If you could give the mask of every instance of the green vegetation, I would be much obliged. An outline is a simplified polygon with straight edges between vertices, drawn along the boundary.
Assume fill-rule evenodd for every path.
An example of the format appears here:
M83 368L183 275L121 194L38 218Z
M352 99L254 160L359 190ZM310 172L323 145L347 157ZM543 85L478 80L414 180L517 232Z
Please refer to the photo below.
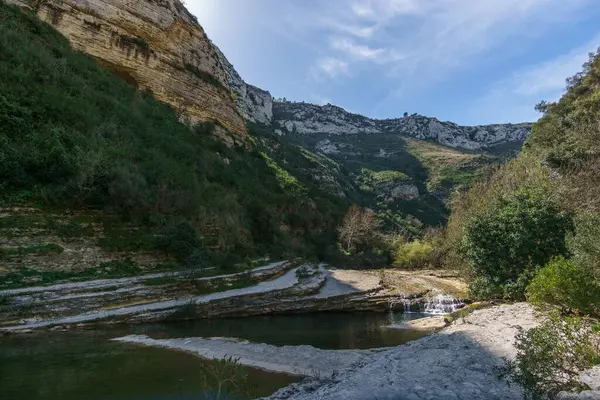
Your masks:
M522 299L526 286L543 266L543 271L528 290L529 297L537 304L551 304L562 310L596 314L600 304L598 297L593 295L600 281L599 255L600 229L597 211L600 204L597 168L600 163L600 131L597 123L600 113L598 102L600 75L600 54L591 54L583 72L568 80L567 93L556 103L541 103L537 108L545 114L535 125L522 153L515 159L495 169L474 184L468 192L461 193L453 202L453 209L446 232L448 251L446 262L449 267L462 269L470 282L471 292L478 298L510 297ZM557 259L545 266L552 258L561 256L571 260Z
M199 295L207 294L229 290L244 288L258 284L260 280L249 272L228 278L205 280L195 280L191 282L194 287L194 294Z
M515 361L507 364L507 372L510 378L524 387L527 400L552 399L561 391L568 391L574 389L583 389L576 379L577 375L584 370L600 363L600 324L584 320L578 317L561 317L557 314L552 314L549 320L540 326L518 334L516 345L518 353Z
M46 270L40 271L35 269L23 267L16 271L7 273L0 275L0 289L13 289L35 285L45 285L67 281L82 281L92 279L119 278L134 276L147 273L170 270L180 270L182 266L175 263L164 263L151 266L147 265L141 265L130 259L121 259L108 261L103 263L97 268L79 271L61 270Z
M553 305L559 307L563 313L579 313L585 315L600 316L600 283L587 271L578 266L573 262L562 257L558 257L550 261L533 279L527 288L527 299L536 306Z
M430 265L430 258L434 250L431 244L424 241L416 240L409 242L402 240L396 246L394 255L393 266L405 269L412 269L423 268Z
M461 249L470 269L469 275L473 277L470 287L471 294L475 299L498 298L520 299L524 298L525 287L540 267L546 264L553 256L566 254L565 234L572 229L572 221L566 213L561 212L538 193L530 189L521 189L492 205L490 210L471 218L461 242Z
M229 148L211 138L212 125L187 126L180 123L171 108L153 99L151 94L139 91L101 67L89 57L71 49L67 41L50 26L16 8L2 4L0 8L0 52L7 55L0 60L0 124L3 128L0 137L0 198L5 202L13 201L37 204L54 210L85 209L117 214L118 220L114 225L129 224L155 234L119 243L117 234L100 242L107 247L160 248L183 264L193 266L209 263L221 265L265 255L324 254L335 242L335 226L347 207L344 201L333 199L314 185L309 187L302 182L303 177L287 171L277 159L265 159L265 148ZM56 228L62 238L84 235L87 225L68 221L59 224ZM127 45L143 48L144 44L123 37ZM287 147L295 157L305 159L298 149ZM10 224L10 220L2 217L0 224Z
M446 265L463 270L473 296L484 299L503 298L520 299L525 297L538 308L551 311L549 321L517 336L518 355L515 362L509 365L509 375L525 388L528 399L550 399L562 390L581 389L574 378L583 370L600 363L600 326L595 318L600 316L600 174L600 101L600 53L591 54L581 73L567 80L567 91L559 101L554 103L541 102L536 108L545 115L536 123L521 153L517 158L489 171L468 190L456 196L445 235L447 242Z
M583 212L575 218L575 232L567 237L567 244L574 262L587 273L593 276L600 283L600 214L589 212Z

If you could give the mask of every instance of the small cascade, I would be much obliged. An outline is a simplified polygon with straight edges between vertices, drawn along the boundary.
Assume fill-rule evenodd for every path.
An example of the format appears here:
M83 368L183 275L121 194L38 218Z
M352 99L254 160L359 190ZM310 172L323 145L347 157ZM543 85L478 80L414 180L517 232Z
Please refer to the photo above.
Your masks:
M406 313L412 313L411 307L413 303L413 302L411 299L402 297L400 300L403 306L403 312Z
M401 305L403 313L412 313L414 308L418 306L418 304L414 302L414 300L403 296L402 297L390 298L388 301L390 311L391 310L395 310L399 309L398 305Z
M449 295L439 294L429 298L422 306L422 312L428 314L440 315L447 314L451 313L464 306L465 304L458 299Z

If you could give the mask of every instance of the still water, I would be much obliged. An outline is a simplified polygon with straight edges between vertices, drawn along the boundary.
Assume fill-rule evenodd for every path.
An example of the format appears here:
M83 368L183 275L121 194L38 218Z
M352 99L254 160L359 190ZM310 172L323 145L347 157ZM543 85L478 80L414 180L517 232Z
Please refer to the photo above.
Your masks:
M0 400L60 399L65 400L195 400L215 398L216 382L205 373L211 362L180 352L164 349L140 347L108 341L109 339L129 334L145 334L154 338L203 336L236 337L276 345L294 345L307 344L326 349L359 349L399 345L422 335L415 332L382 328L382 326L422 317L418 314L319 313L297 315L205 320L175 323L112 327L103 327L95 330L43 333L0 338ZM253 398L268 395L298 379L284 374L270 373L250 368L241 368L241 373L246 376L236 388L235 395L220 395L221 399Z

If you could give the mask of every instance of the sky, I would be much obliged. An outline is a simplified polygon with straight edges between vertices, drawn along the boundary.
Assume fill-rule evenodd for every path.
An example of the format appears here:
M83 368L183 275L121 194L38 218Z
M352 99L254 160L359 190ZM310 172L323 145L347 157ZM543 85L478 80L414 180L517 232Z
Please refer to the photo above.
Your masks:
M186 0L186 5L196 16L210 38L224 53L246 82L270 91L273 96L319 104L332 103L353 112L376 118L400 117L405 112L416 113L466 125L535 121L540 117L533 107L542 100L556 101L564 91L566 78L579 72L589 53L600 47L600 0Z

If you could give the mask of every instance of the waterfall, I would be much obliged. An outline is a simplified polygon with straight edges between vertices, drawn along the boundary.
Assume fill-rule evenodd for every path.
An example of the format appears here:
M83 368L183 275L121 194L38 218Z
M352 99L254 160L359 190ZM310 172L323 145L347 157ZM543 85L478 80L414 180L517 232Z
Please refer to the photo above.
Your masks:
M411 299L406 298L402 297L401 301L403 305L403 312L406 313L412 313L411 308L411 307L413 303Z
M422 312L429 314L442 315L451 313L464 306L465 304L458 299L449 295L439 294L429 298L424 304L422 308Z

